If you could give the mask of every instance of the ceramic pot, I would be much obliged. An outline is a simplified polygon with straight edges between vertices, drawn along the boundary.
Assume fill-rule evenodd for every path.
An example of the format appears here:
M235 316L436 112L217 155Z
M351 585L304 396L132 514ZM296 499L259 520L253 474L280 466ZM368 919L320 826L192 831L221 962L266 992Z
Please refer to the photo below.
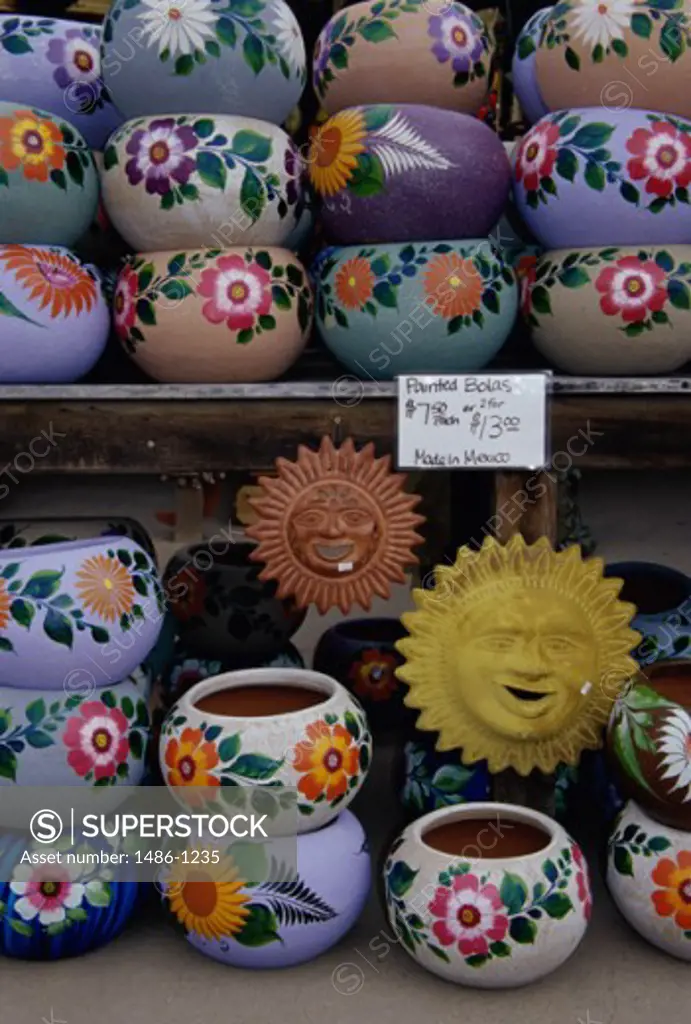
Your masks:
M523 114L529 123L533 124L546 114L549 109L542 98L537 82L535 66L536 54L542 30L553 8L545 7L534 13L526 23L517 38L512 63L512 83L514 92Z
M292 644L287 644L284 650L269 658L260 661L254 666L243 665L235 661L223 661L193 657L179 645L176 649L172 663L168 667L162 680L165 703L169 707L198 682L211 677L247 667L275 668L280 667L299 669L305 667L302 657Z
M4 53L0 73L0 100L15 103L19 98L23 105L37 107L67 119L83 136L90 147L99 149L122 120L103 85L100 55L101 27L83 22L33 17L19 17L7 14L0 16L0 44Z
M98 176L92 156L82 136L67 122L45 111L16 103L0 102L0 239L1 244L9 243L70 246L84 234L95 216L98 202Z
M331 113L362 103L412 103L476 114L487 99L490 86L490 70L494 49L481 18L462 3L413 0L402 5L392 0L383 3L366 0L337 13L327 23L320 34L314 51L313 86L324 110Z
M281 124L299 101L306 81L306 51L298 21L285 0L247 0L242 4L211 5L201 0L175 5L174 0L115 0L103 27L102 75L117 107L128 118L182 111L209 114L241 114Z
M622 600L633 603L638 609L637 614L632 621L632 627L643 636L634 656L640 665L645 666L662 659L688 657L691 638L691 578L678 570L654 563L642 562L624 562L608 565L604 574L625 580L620 596Z
M344 811L326 827L297 836L297 849L288 865L281 840L269 840L253 846L251 858L245 857L248 867L243 866L241 843L219 852L219 864L206 869L194 867L194 880L203 882L217 892L211 913L195 899L197 886L184 883L190 868L175 869L170 873L169 894L164 892L164 902L185 931L189 943L201 953L230 966L249 969L288 967L314 959L337 943L351 928L361 913L369 892L371 877L370 858L366 836L357 818L350 811ZM241 880L234 884L232 894L228 895L228 885L215 881L224 870L237 872ZM272 859L283 869L281 885L271 880L270 867ZM223 913L226 904L230 913Z
M577 105L619 111L628 108L646 108L686 117L691 115L691 55L688 48L690 22L688 3L684 0L672 6L662 6L654 2L624 3L604 9L585 0L572 0L556 5L547 19L536 57L536 75L541 94L549 109L560 110Z
M689 891L691 887L691 838L688 831L680 831L653 820L634 801L630 801L619 818L609 841L607 871L607 886L616 905L629 924L647 941L673 956L685 960L691 960L691 914L689 910Z
M484 368L500 350L513 327L518 307L518 289L514 273L505 262L500 251L486 239L463 242L430 242L404 245L392 244L327 250L316 269L317 327L321 338L337 359L360 379L363 373L374 379L388 380L405 373L466 373Z
M577 108L546 115L524 137L514 153L514 196L519 212L539 242L547 248L674 244L687 243L691 232L691 201L686 187L691 181L691 122L640 110L606 111Z
M248 383L273 380L287 371L303 351L311 328L313 300L306 272L293 254L283 249L237 249L224 250L198 250L184 253L154 252L133 256L120 272L113 302L115 330L135 363L153 379L168 383ZM188 344L192 335L196 345Z
M401 242L429 239L463 239L487 235L502 214L510 190L511 170L506 151L496 133L474 117L417 105L382 105L351 108L335 115L323 124L312 139L308 158L310 179L318 197L323 200L321 218L328 239L343 244Z
M691 313L691 246L641 247L560 250L544 253L525 283L523 310L530 325L533 344L552 366L570 373L588 375L639 375L670 373L682 367L691 357Z
M390 924L404 947L421 966L449 981L477 988L509 988L533 983L561 966L576 949L585 933L591 909L588 869L583 854L562 826L546 816L524 807L495 803L477 803L438 810L419 819L407 827L392 846L384 870L386 902Z
M298 203L302 195L301 159L295 145L280 127L246 117L220 115L200 117L184 114L177 117L148 117L129 121L112 136L104 151L102 182L104 203L109 217L118 232L135 251L182 249L207 246L222 249L241 244L282 245L297 225Z
M104 351L110 328L109 308L102 290L100 275L96 269L83 263L69 250L57 247L41 248L13 245L0 246L0 301L5 314L0 327L0 383L28 384L74 382L91 370Z
M159 634L164 608L163 597L155 567L146 553L130 538L99 538L13 550L0 550L0 684L23 689L59 690L70 687L72 681L85 675L98 687L115 684L132 672L147 657Z
M469 767L462 764L459 751L436 751L435 740L416 732L415 737L406 743L403 750L398 781L398 790L401 803L411 819L445 807L468 802L487 801L490 797L490 777L485 763L481 762Z
M226 784L288 786L298 790L298 832L316 831L331 821L352 801L366 777L371 757L372 744L365 713L344 687L326 675L299 669L276 668L242 670L210 678L196 685L179 699L164 722L159 747L161 768L168 787L214 786ZM208 706L234 707L232 691L239 691L246 708L252 704L252 714L237 715L209 712ZM289 705L305 709L272 712L272 708L285 708ZM247 700L248 688L264 691Z
M61 543L100 536L111 537L129 537L145 550L151 559L156 563L156 555L153 541L147 530L136 520L129 518L112 518L77 517L67 519L46 517L27 520L8 519L0 518L0 548L14 549L56 543Z

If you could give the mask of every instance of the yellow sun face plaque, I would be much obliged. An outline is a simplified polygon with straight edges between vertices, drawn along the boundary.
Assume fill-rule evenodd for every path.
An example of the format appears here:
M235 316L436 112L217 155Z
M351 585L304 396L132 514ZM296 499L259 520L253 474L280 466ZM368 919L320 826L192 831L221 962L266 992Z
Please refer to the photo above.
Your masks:
M261 495L248 498L258 517L245 532L259 542L251 557L266 564L259 577L279 581L278 597L294 597L300 608L314 602L321 614L336 606L346 615L356 602L368 611L374 594L388 599L391 582L405 582L405 569L419 561L411 549L424 540L414 529L426 520L413 510L421 498L403 491L407 476L391 472L390 456L377 459L371 442L358 452L351 438L337 449L329 437L324 437L317 452L299 445L297 461L276 460L277 477L260 477Z
M493 774L511 767L524 776L536 768L549 774L561 763L576 764L583 750L601 747L604 727L617 694L638 668L630 653L641 637L628 627L636 608L617 599L624 581L604 577L602 559L584 560L577 545L556 553L544 537L530 547L518 534L504 546L489 537L478 552L462 547L453 566L435 568L435 589L413 591L417 609L401 617L410 635L396 645L407 661L396 672L410 687L404 702L420 711L418 727L439 732L439 750L461 749L464 764L486 759Z

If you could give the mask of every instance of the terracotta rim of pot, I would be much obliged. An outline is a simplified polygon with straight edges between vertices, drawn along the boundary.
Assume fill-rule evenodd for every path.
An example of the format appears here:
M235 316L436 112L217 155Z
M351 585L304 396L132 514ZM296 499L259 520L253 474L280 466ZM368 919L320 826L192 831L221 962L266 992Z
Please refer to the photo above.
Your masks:
M631 598L623 596L627 588L627 584L637 577L648 576L652 582L659 580L679 589L680 600L675 604L659 608L657 611L642 611L637 607L636 618L647 619L655 619L662 615L666 615L674 612L691 597L691 579L688 575L673 567L653 562L632 560L609 563L605 566L604 577L612 579L620 579L624 582L618 599L636 604Z
M409 835L423 846L427 852L435 857L440 865L448 865L450 861L460 860L477 863L490 861L498 863L507 863L543 860L551 850L564 842L564 829L550 817L526 807L492 801L465 804L433 811L414 822L409 828ZM451 824L456 821L475 818L495 818L500 825L501 821L527 824L545 833L546 838L545 845L534 853L492 858L468 856L464 853L454 854L445 853L425 842L425 835L443 825ZM468 844L478 849L480 844Z
M7 561L16 561L20 559L38 557L65 552L83 550L91 547L112 548L118 544L130 543L135 545L138 549L143 550L137 542L128 536L105 535L92 538L87 538L71 541L40 545L28 545L22 548L12 548L0 549L0 562Z
M266 722L278 718L292 718L297 715L304 715L307 710L314 715L328 713L332 706L336 708L344 693L348 696L347 691L333 678L325 674L305 669L276 667L272 668L236 670L210 677L196 684L181 697L176 706L179 710L194 711L206 720L221 724L226 721L243 722L249 721ZM280 686L281 684L323 694L324 700L307 708L296 711L282 712L272 715L239 716L202 713L195 705L200 699L223 690L245 687Z
M634 680L634 684L647 685L656 691L660 696L681 706L691 705L691 658L680 659L663 659L641 668L639 676ZM687 683L688 687L689 700L685 702L681 700L676 692L678 687ZM665 686L666 679L676 679L680 680L679 686L673 685L669 688ZM670 695L673 690L675 695Z

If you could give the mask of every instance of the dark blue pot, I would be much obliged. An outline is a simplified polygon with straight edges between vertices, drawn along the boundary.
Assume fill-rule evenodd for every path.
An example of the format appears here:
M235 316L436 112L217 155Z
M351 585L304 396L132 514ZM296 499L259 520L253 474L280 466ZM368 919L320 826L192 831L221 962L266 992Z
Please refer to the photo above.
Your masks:
M440 752L435 749L434 740L419 733L406 744L403 753L403 762L399 786L400 799L407 813L414 818L431 811L461 803L482 801L490 799L490 777L485 761L472 766L463 766L459 750Z
M605 570L605 576L623 578L624 585L619 596L621 600L637 605L638 612L630 626L643 636L633 655L642 667L664 659L689 657L691 642L691 578L678 570L657 563L632 561L609 564Z

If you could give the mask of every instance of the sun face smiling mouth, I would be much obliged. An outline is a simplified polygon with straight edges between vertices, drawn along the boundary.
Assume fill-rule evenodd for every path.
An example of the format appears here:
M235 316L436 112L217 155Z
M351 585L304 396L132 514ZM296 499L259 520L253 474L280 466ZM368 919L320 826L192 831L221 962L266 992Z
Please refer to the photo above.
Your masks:
M552 691L539 692L531 691L506 685L504 688L510 695L519 700L534 703L552 695Z
M344 561L353 551L354 545L348 541L342 543L322 544L314 543L314 549L319 557L325 561L330 562Z

